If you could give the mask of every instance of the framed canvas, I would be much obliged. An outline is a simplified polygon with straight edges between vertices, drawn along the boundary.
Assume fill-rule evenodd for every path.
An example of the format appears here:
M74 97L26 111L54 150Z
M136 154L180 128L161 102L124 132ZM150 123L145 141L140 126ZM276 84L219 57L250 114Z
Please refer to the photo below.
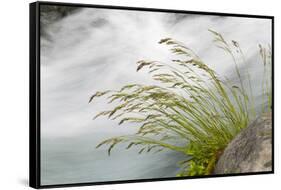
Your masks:
M274 17L269 16L159 9L48 2L35 2L30 4L30 186L37 188L154 181L274 173L274 118L274 34Z

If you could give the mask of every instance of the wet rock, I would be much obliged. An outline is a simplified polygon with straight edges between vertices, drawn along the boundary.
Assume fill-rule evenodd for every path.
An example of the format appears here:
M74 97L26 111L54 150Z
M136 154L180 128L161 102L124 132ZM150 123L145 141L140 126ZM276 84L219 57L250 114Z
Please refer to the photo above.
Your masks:
M65 6L45 5L41 5L40 8L40 24L41 30L44 34L44 29L49 25L71 14L79 10L79 8L75 7Z
M215 168L214 173L216 174L239 173L253 172L268 171L272 171L272 120L271 113L266 113L255 120L246 128L239 133L231 142L227 147L218 161Z

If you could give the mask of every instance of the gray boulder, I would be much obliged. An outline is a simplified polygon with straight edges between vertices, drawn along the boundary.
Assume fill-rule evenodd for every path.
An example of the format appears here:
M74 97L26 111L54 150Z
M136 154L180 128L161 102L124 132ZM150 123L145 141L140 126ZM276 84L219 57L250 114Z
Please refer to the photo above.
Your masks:
M242 173L250 172L271 171L272 169L272 120L271 113L266 113L255 120L246 128L241 131L231 142L224 151L217 163L214 170L214 174Z

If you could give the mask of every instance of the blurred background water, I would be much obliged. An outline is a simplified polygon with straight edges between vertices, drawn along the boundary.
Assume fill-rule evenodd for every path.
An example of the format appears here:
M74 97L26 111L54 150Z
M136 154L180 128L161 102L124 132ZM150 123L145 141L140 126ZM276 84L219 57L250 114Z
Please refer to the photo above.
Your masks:
M123 145L115 147L110 157L108 156L106 146L96 150L96 145L107 138L135 132L136 128L129 124L118 126L117 122L103 118L92 120L93 116L100 111L105 110L110 107L102 99L91 104L88 104L89 97L97 90L117 89L128 83L136 83L147 84L153 82L145 71L136 73L136 61L143 59L166 61L172 58L167 48L157 43L161 38L170 37L182 42L193 49L209 66L213 68L222 76L226 76L234 82L238 80L234 72L234 66L230 58L222 51L214 46L212 41L213 37L207 30L210 28L223 34L225 38L238 41L246 56L247 65L239 64L242 72L248 69L252 76L253 88L257 109L261 107L261 90L260 86L263 68L258 52L258 44L271 44L271 25L270 20L262 19L191 15L164 13L83 8L56 20L58 12L48 12L41 19L44 25L44 30L41 34L41 181L43 185L56 184L109 181L174 177L179 169L176 162L186 159L183 154L167 151L155 154L151 153L139 155L136 149L125 150Z

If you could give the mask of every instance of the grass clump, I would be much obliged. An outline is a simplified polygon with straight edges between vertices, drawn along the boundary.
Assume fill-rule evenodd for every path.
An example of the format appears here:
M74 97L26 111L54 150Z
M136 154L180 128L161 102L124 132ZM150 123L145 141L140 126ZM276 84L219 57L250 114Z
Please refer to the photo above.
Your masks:
M211 173L218 158L228 144L239 132L239 131L247 126L251 118L255 117L254 99L252 93L249 72L248 75L248 82L243 81L238 66L237 56L234 52L238 53L240 57L244 56L239 45L236 41L227 42L222 35L214 31L210 30L214 37L215 44L231 56L235 65L235 70L240 84L233 84L227 79L222 80L215 71L206 64L189 48L174 39L168 38L163 39L158 43L168 45L171 51L179 59L174 59L167 63L143 60L137 62L137 71L146 70L159 85L128 84L117 91L110 90L102 92L97 92L91 97L89 102L98 97L105 96L110 104L114 102L118 104L112 109L98 113L95 117L106 116L110 119L119 121L119 125L126 123L132 123L138 126L138 131L134 134L110 138L100 143L97 148L103 145L109 145L108 154L110 155L112 149L119 143L128 143L127 149L134 146L139 147L139 153L148 152L158 152L167 149L180 152L188 156L186 159L179 163L181 170L177 176L182 176L207 175ZM270 52L265 48L260 45L260 52L264 61L264 66L268 65ZM268 82L264 85L265 94L268 98L268 108L271 104L271 94ZM269 75L268 70L264 70L266 74Z

